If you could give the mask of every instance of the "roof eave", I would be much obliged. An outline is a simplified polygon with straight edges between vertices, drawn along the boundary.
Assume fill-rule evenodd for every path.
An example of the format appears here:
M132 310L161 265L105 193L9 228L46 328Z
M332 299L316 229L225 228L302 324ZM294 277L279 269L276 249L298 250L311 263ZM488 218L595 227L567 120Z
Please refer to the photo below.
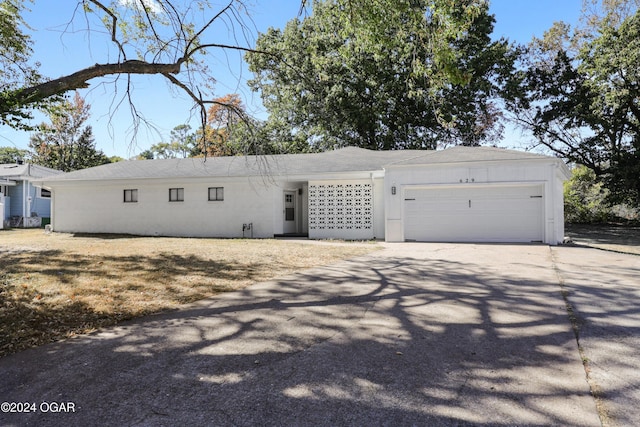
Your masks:
M489 163L493 164L517 162L519 163L530 162L537 162L542 163L551 161L560 160L550 157L545 157L535 158L504 159L483 159L471 160L451 161L447 161L427 163L413 163L409 164L403 163L398 163L386 165L384 169L397 168L429 167L431 167L459 165Z
M319 172L283 174L275 174L231 175L187 176L161 177L133 177L111 178L73 179L59 179L57 180L53 177L42 179L37 181L37 186L43 186L46 188L57 186L84 185L105 185L130 182L134 181L141 182L155 182L196 181L210 181L214 180L235 181L241 180L264 179L266 183L271 179L283 181L304 181L340 179L367 179L375 175L384 174L384 169L367 169L369 170L349 171Z

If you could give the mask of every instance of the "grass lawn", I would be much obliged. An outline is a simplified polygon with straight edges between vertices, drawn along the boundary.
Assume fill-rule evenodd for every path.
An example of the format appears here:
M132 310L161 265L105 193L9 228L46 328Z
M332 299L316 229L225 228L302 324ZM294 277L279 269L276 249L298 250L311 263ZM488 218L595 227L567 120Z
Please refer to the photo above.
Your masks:
M114 325L120 321L166 310L220 293L239 289L258 281L268 280L294 271L332 263L339 260L371 252L379 248L375 243L318 242L271 240L163 238L101 235L78 236L58 233L46 234L40 229L25 230L0 230L0 356L79 334L89 333L101 327Z

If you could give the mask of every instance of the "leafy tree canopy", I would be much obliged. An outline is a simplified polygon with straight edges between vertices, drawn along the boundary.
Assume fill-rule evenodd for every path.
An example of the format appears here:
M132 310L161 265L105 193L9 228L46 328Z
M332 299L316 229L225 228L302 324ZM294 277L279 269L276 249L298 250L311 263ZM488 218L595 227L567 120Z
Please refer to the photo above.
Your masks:
M22 13L25 9L23 0L1 0L0 5L0 81L2 81L2 89L0 89L0 123L23 129L30 128L25 124L25 120L31 117L28 111L22 108L17 95L24 86L31 86L41 81L41 77L37 71L38 63L31 63L32 47L32 41L25 31L26 25L22 18ZM47 104L39 100L34 102L34 107L43 107Z
M237 129L245 123L248 119L245 108L240 97L236 94L228 94L224 96L216 99L208 111L208 120L203 139L204 145L200 144L199 149L199 153L214 156L224 156L241 154L243 151L239 145L243 143L235 139Z
M271 29L258 37L256 50L272 54L247 53L246 58L255 77L250 83L253 90L259 91L270 115L265 127L265 134L297 149L323 149L339 146L354 145L372 149L433 148L438 144L460 144L475 145L496 139L501 134L500 113L495 100L513 63L513 55L507 41L492 42L490 38L494 23L485 1L393 1L326 0L313 2L311 16L290 21L284 30Z
M6 163L7 164L11 163L15 163L19 160L24 160L30 157L28 150L20 149L12 147L0 147L0 164Z
M171 138L170 142L159 142L151 146L150 149L140 154L138 157L142 159L149 159L158 158L162 159L173 158L182 158L191 157L197 154L197 150L195 136L191 131L191 126L186 124L175 126L171 133Z
M572 169L572 175L570 179L564 183L564 199L565 221L572 223L594 223L605 222L613 218L613 214L610 206L607 202L608 190L603 186L602 182L598 182L593 171L582 165L578 165Z
M533 133L536 143L571 161L588 167L608 188L610 202L625 202L640 206L640 95L640 14L637 2L617 0L604 1L602 13L597 13L586 7L596 2L585 2L585 26L573 30L566 24L556 23L541 40L534 40L528 49L525 59L526 69L519 75L522 95L509 101L508 108L514 113L516 122Z
M39 126L40 130L31 136L29 145L33 153L32 158L33 163L67 172L110 163L109 158L101 151L96 149L91 127L84 125L89 116L90 106L76 93L74 99L60 104L59 108L49 114L50 123L44 123Z

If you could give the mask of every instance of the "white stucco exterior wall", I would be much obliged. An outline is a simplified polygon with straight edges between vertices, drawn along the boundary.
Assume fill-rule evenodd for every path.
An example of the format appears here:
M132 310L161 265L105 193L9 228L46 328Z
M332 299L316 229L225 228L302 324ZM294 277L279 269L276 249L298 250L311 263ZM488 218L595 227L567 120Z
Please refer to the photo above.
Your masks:
M132 182L89 183L75 184L60 183L54 186L53 227L55 231L65 232L118 233L142 235L162 235L200 237L243 237L243 223L253 223L253 237L273 237L274 192L277 187L259 182L252 182L248 179L238 180L219 179L213 180L191 178L187 180L139 180ZM224 201L208 201L208 187L224 187ZM184 188L184 202L169 202L169 188ZM124 189L138 189L138 203L124 203Z
M380 174L381 175L372 177L373 187L373 202L374 206L373 213L373 238L380 240L384 240L385 236L385 228L386 224L385 219L385 197L388 197L385 193L384 176Z

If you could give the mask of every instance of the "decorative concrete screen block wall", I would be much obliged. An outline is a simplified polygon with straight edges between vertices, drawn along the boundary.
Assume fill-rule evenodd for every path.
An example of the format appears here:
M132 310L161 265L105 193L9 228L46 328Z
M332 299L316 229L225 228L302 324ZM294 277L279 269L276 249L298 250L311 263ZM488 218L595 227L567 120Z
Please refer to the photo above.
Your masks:
M315 238L373 239L373 193L371 183L366 181L337 181L332 182L309 182L309 238Z

